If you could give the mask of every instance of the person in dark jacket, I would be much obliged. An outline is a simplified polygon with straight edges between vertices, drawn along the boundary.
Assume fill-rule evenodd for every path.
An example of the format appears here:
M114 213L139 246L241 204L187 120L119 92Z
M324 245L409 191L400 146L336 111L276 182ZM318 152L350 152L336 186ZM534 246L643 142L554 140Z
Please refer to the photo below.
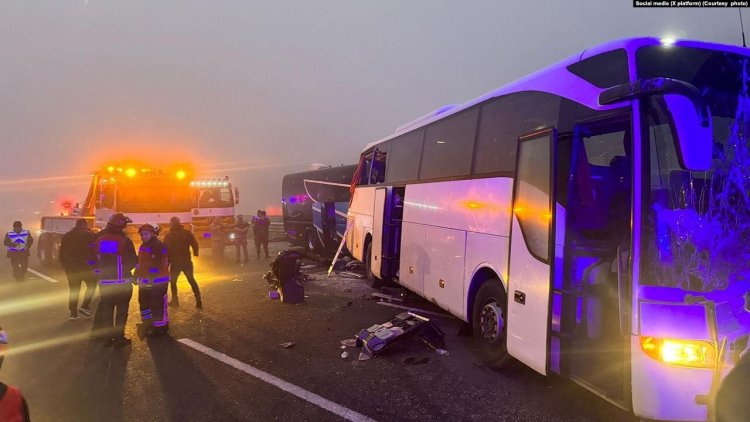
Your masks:
M0 421L7 421L30 422L28 406L25 399L21 393L17 388L4 384L0 381ZM1 368L8 345L8 339L7 334L0 326L0 366Z
M137 263L137 257L133 243L123 232L128 223L133 222L128 217L121 213L114 213L109 219L106 228L99 233L95 243L95 251L98 262L98 276L101 299L94 318L94 336L103 339L106 345L123 346L130 344L131 340L124 336L124 330L128 315L128 309L133 290L133 280L132 271Z
M178 217L172 217L170 220L170 231L165 237L164 242L166 246L170 263L170 279L171 297L170 306L179 306L179 302L176 283L181 272L185 274L194 294L197 308L202 308L202 300L199 287L194 277L194 271L190 251L191 247L195 257L199 257L199 246L193 234L183 227Z
M265 211L259 209L256 216L252 219L253 232L256 251L256 258L260 260L261 247L264 249L265 257L269 258L268 246L269 236L270 220L267 216Z
M243 215L237 215L235 247L236 249L236 263L240 263L241 252L245 253L244 254L244 263L248 263L248 253L247 248L248 244L247 237L249 230L250 224L245 221Z
M139 337L143 338L149 335L162 335L168 332L167 294L168 284L170 280L168 258L166 246L158 239L159 227L155 222L142 225L139 229L139 233L143 242L139 249L138 258L138 264L135 271L139 288L138 296L142 321L138 328Z
M69 285L69 300L70 320L79 320L79 313L87 317L92 316L90 305L97 286L97 278L93 268L96 263L96 256L94 252L95 235L88 227L86 220L78 219L74 228L62 236L59 252L59 260L66 274ZM78 306L80 289L82 281L87 286L80 309Z
M28 262L29 252L34 240L29 231L24 229L20 221L13 222L13 230L5 234L4 244L7 248L7 257L10 259L14 277L18 281L23 281L28 267Z

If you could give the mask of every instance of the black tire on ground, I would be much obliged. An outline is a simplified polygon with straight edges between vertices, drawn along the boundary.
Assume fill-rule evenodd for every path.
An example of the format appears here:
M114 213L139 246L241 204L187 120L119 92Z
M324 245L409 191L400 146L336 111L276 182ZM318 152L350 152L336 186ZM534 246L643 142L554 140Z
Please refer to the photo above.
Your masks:
M314 229L310 229L306 231L305 240L305 246L308 251L312 253L319 253L321 249L321 244L317 233Z
M500 281L496 279L489 279L482 284L476 294L472 311L472 323L474 340L477 344L477 348L481 358L488 366L496 370L506 368L512 360L507 350L507 296Z
M371 266L371 260L372 242L368 242L365 249L364 262L366 273L366 280L369 285L374 288L381 288L383 284L381 279L377 277L372 273Z

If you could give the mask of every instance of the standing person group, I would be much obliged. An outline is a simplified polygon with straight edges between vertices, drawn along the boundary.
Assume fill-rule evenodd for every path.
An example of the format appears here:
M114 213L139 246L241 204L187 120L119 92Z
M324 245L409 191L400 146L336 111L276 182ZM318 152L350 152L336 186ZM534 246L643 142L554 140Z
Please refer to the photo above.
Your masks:
M269 258L268 247L269 236L270 220L267 216L265 210L257 210L257 214L252 221L254 241L255 241L256 254L256 258L260 260L261 251L261 247L263 248L266 258Z
M30 249L33 243L33 238L28 230L24 229L20 221L13 222L13 230L6 233L4 240L4 244L7 248L7 257L10 259L13 275L16 281L23 281L28 267L28 260Z

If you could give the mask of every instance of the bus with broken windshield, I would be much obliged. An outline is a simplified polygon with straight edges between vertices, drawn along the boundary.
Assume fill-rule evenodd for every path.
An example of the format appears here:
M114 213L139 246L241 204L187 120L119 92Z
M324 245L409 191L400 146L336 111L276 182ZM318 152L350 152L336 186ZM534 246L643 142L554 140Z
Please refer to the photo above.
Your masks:
M346 242L353 256L365 263L368 281L374 286L393 281L430 300L471 325L484 361L498 369L515 359L544 375L559 374L640 417L663 420L705 420L712 410L712 397L747 346L750 318L745 302L750 286L750 147L747 142L750 116L748 49L711 43L640 38L612 42L596 47L460 105L447 106L398 128L395 133L364 147L354 181Z

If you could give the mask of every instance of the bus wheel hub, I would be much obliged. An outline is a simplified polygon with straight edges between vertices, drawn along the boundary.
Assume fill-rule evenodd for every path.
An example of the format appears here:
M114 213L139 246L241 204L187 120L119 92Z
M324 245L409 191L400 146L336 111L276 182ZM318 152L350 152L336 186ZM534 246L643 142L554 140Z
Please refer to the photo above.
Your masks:
M490 302L483 307L480 317L481 334L486 341L490 343L496 342L500 337L503 329L504 323L502 316L502 311L498 305L494 302Z

